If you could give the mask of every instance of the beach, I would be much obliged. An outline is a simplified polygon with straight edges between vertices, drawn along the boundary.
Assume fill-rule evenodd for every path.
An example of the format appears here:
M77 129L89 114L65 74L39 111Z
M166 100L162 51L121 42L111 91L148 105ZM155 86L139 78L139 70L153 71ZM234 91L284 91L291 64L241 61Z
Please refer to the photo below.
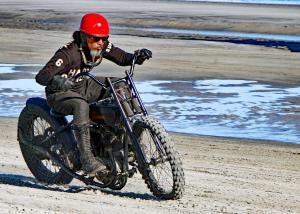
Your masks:
M146 33L135 28L169 28L184 29L221 30L275 34L300 35L300 7L295 6L255 5L212 3L187 3L172 1L70 1L44 1L30 0L22 1L14 0L0 2L0 63L19 64L45 64L59 47L70 41L73 31L77 30L81 16L87 12L101 12L111 20L112 30L110 40L114 45L130 52L145 47L153 50L153 59L141 66L137 66L135 76L136 80L191 80L214 79L233 79L252 80L298 86L300 82L300 53L290 51L283 47L271 47L206 40L196 35L185 37L179 34L150 32ZM0 173L0 207L4 213L160 213L300 213L300 145L257 140L214 137L171 133L177 149L182 157L186 180L186 191L182 199L174 201L160 201L153 197L139 175L133 177L122 191L101 190L85 188L83 184L74 180L70 186L47 186L34 180L23 159L16 139L17 119L2 117L0 125L0 156L1 160ZM121 76L126 68L118 66L104 60L102 64L93 70L96 75ZM1 75L1 79L15 78Z
M136 175L130 179L122 191L88 189L81 183L74 181L68 186L58 186L52 185L48 186L34 181L22 157L16 138L17 119L1 118L0 130L6 130L0 133L1 146L0 155L1 159L0 174L0 205L2 213L105 213L109 212L118 213L215 213L300 213L299 179L300 175L299 169L300 153L299 146L276 144L269 142L259 142L255 141L209 137L200 137L172 134L176 148L180 152L185 172L186 182L186 190L182 200L160 201L153 197L146 187L140 175Z
M199 79L210 78L233 79L246 79L293 84L299 83L300 52L289 52L284 48L270 48L262 46L234 44L225 42L217 42L197 40L196 34L189 39L173 39L180 38L178 34L166 33L162 34L133 30L129 27L140 27L145 28L154 27L177 28L211 30L228 30L232 31L295 35L300 35L300 7L292 6L244 5L237 4L189 3L162 1L104 1L100 4L97 0L86 3L80 0L73 3L69 1L45 1L42 5L33 0L27 0L26 4L18 1L14 1L1 4L0 9L0 26L1 30L0 41L1 51L0 55L1 63L26 63L45 64L58 48L70 41L73 31L77 30L81 17L85 12L100 11L109 18L113 27L125 26L130 28L122 29L111 28L112 34L109 39L114 45L128 51L133 51L139 48L148 47L153 51L153 60L138 68L136 79ZM94 69L99 75L113 74L117 76L123 74L123 69L105 60L101 66ZM134 4L136 7L129 8L127 4ZM217 27L216 23L222 26L224 28Z

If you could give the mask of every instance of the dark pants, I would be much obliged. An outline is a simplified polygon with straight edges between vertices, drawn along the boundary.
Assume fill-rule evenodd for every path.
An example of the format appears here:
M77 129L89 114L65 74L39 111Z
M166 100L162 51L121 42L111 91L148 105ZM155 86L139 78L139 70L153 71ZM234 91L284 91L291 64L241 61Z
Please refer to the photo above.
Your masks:
M74 115L74 125L80 126L89 123L89 103L102 99L105 95L105 90L99 85L94 81L90 79L87 79L81 88L74 90L63 91L50 94L47 94L47 101L51 108L60 113L68 115ZM103 82L105 78L96 78Z

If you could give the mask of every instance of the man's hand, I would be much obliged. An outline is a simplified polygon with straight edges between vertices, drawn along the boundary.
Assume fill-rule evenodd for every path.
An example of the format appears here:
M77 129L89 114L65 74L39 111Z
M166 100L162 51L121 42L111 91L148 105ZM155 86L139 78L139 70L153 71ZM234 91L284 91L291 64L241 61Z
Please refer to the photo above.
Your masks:
M67 78L65 78L59 75L55 75L53 78L52 83L51 81L51 86L52 86L56 89L66 91L70 89L74 86L74 82Z
M152 59L152 52L150 50L143 48L145 49L136 50L135 53L137 56L136 62L135 63L140 65L144 64L142 63L147 59L148 61L151 57Z

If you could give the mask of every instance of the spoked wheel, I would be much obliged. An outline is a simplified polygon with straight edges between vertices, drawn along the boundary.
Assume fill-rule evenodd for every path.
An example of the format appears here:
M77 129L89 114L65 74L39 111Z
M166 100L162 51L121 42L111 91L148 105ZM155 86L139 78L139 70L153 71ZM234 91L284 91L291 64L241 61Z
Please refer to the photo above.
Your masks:
M42 152L36 150L24 144L24 143L28 143L42 147L53 154L63 162L63 158L62 143L69 140L67 134L62 133L58 138L46 141L46 143L42 143L42 141L54 133L60 126L56 120L50 116L49 112L37 106L29 105L24 108L21 113L19 118L18 125L18 137L21 150L25 161L28 167L37 180L51 184L66 184L70 183L73 178L61 169L57 164L47 157L47 155Z
M168 136L168 135L163 127L159 122L152 118L148 116L138 116L133 126L133 130L136 136L145 156L146 163L138 166L139 170L143 176L143 178L151 192L156 196L163 199L177 199L183 196L185 182L184 178L184 174L181 161L178 153L174 149Z
M42 141L51 136L54 132L54 131L50 124L44 119L40 117L36 117L33 121L33 144L41 146L48 150L53 150L55 147L55 145L59 145L57 141L55 140L50 140L43 144ZM60 167L56 164L53 161L43 154L38 153L36 154L40 154L39 157L42 163L47 169L48 170L54 174L58 173L60 171ZM61 148L57 148L55 149L60 149ZM56 147L60 147L58 146L56 146Z

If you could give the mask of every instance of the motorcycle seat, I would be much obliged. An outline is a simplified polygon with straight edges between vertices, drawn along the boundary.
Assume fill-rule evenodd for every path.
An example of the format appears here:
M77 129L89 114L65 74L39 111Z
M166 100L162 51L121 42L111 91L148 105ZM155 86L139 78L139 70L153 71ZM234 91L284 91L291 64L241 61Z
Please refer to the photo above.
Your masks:
M67 116L65 114L58 112L51 108L50 111L50 115L54 117L62 117Z

